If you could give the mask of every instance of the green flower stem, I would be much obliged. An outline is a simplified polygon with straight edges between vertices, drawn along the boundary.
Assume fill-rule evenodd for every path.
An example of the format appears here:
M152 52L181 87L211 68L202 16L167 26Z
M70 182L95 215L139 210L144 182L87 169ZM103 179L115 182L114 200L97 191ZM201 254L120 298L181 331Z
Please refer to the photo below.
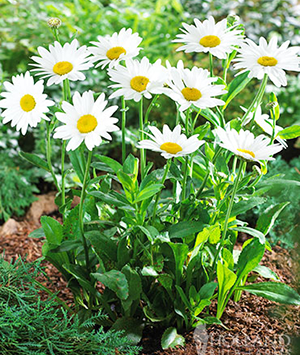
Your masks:
M179 106L180 105L176 104L176 117L175 126L177 126L180 122L180 115Z
M161 184L163 185L165 181L170 168L171 162L172 159L168 159L167 162L162 180L161 179ZM159 191L156 196L155 203L154 203L152 219L153 221L155 217L158 204L161 192L162 191Z
M210 76L213 77L213 57L211 53L209 53L209 57L210 71Z
M261 103L265 90L267 84L268 78L268 76L269 75L265 74L260 87L255 97L250 105L248 109L244 115L241 120L242 127L247 118L249 114L252 110L256 103L257 103L256 108ZM255 114L253 117L254 118Z
M187 183L188 169L188 163L189 157L188 154L185 158L184 176L183 178L182 187L182 200L185 200L186 196L186 187Z
M186 187L187 179L189 168L188 164L189 160L189 156L188 155L185 157L184 176L182 186L182 200L184 200L186 196ZM190 107L187 111L185 118L185 133L187 137L189 136L189 132L188 127L189 127L190 111Z
M125 130L126 124L126 103L123 95L122 97L122 133L122 161L123 165L126 158L126 140L125 142L126 136Z
M89 174L89 170L92 158L93 151L89 151L88 154L88 159L86 164L86 168L84 176L83 184L82 188L80 201L79 208L79 219L80 227L82 238L84 249L86 262L86 266L89 273L90 270L89 259L89 256L87 244L84 234L83 212L83 206L86 193L85 192L87 185Z
M62 206L66 205L65 204L65 173L64 168L65 162L66 144L66 140L64 140L62 144L61 157L61 177L62 181L61 182ZM63 82L63 101L65 101L69 102L71 99L71 95L69 81L70 80L66 79Z
M51 157L51 130L50 128L51 122L48 122L46 123L47 127L47 136L46 143L47 141L46 148L46 154L48 166L53 179L53 181L59 193L61 190L61 189L59 185L55 174L52 166Z
M240 161L239 168L236 178L234 182L233 188L232 192L231 197L227 211L225 219L223 236L221 240L225 241L228 228L228 223L232 209L234 201L235 196L237 191L238 185L240 181L242 174L243 171L246 166L247 163L243 161Z
M144 125L146 126L148 123L148 119L151 112L151 111L155 105L156 101L158 100L159 96L157 93L152 100L150 104L147 109L145 116Z
M143 114L143 96L140 101L139 108L139 116L140 134L140 141L144 140L144 133ZM141 180L145 179L144 178L145 166L145 151L144 149L140 149L140 156L141 174Z
M210 172L209 169L208 169L200 187L196 195L196 198L199 199L199 196L200 198L202 192L206 185L206 183L209 177ZM215 154L212 160L213 165L216 161L216 160L220 153L222 148L219 145L216 150Z
M275 137L275 132L276 120L275 111L274 113L274 109L273 107L270 111L271 117L273 121L272 124L272 132L271 139L269 145L272 145L274 141Z
M63 140L62 146L61 157L61 169L62 179L61 184L62 202L62 206L66 205L65 204L65 175L64 166L65 160L66 144L66 140Z
M226 239L228 228L228 224L233 205L235 196L238 188L239 183L241 179L243 170L246 166L247 162L241 160L239 165L239 169L236 177L234 183L231 195L231 198L229 202L229 206L228 206L224 224L224 231L219 243L213 264L212 270L212 274L213 273L219 257L223 244Z

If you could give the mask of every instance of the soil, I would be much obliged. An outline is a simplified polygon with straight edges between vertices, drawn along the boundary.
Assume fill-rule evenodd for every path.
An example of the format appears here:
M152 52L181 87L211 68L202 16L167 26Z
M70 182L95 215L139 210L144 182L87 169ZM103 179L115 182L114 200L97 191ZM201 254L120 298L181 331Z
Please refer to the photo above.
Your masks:
M160 344L161 333L158 329L146 328L144 332L144 337L141 344L143 348L141 355L235 355L244 354L248 355L257 354L287 354L300 355L300 342L297 338L300 334L300 307L292 306L283 306L254 295L243 293L239 303L230 301L222 317L223 326L213 325L206 329L202 326L184 335L186 342L186 346L181 348L162 350ZM40 227L39 221L38 210L42 213L54 214L59 219L57 212L53 207L54 195L50 193L39 198L39 204L35 204L27 213L24 219L20 221L10 220L0 229L0 254L4 253L4 258L9 261L14 261L20 256L28 261L33 261L41 257L42 240L38 239L28 238L29 233ZM288 284L299 292L299 272L298 255L296 251L289 252L278 245L271 252L267 251L261 263L276 272L281 282ZM41 276L39 280L41 282L70 306L74 303L72 294L68 289L65 281L56 268L47 262L43 262L47 276ZM216 299L210 307L209 312L212 316L216 314ZM47 293L40 292L43 299L48 297ZM265 281L261 277L256 281Z

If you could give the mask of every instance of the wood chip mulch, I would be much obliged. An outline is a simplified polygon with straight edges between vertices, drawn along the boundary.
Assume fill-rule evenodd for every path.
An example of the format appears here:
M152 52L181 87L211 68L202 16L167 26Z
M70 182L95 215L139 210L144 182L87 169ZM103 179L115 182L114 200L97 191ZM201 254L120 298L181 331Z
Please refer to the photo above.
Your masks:
M272 355L287 354L300 355L300 333L300 307L292 306L283 306L267 300L244 292L239 303L230 301L222 317L222 322L227 329L216 324L206 329L201 327L184 335L186 340L186 346L182 348L162 350L160 346L161 333L156 329L146 328L142 342L143 350L140 355L250 355L254 354L261 355ZM28 238L28 234L38 227L36 220L27 218L18 222L10 219L8 228L4 226L0 230L0 252L7 261L15 260L20 256L28 261L33 261L41 257L42 240ZM280 281L284 282L300 292L299 285L299 255L296 251L290 252L276 245L271 252L266 252L262 264L272 269L279 277ZM46 277L41 276L38 281L55 293L71 307L73 303L73 295L68 289L65 281L56 268L44 260L43 265L48 276ZM210 315L216 315L216 299L210 307ZM256 281L265 281L262 277ZM47 294L41 295L46 298Z

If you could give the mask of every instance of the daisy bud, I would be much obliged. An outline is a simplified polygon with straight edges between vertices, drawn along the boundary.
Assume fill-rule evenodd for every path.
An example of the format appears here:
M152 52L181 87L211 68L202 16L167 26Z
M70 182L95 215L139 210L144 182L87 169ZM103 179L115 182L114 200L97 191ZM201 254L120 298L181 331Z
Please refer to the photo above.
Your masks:
M54 28L56 29L60 27L62 22L61 21L59 18L49 18L47 21L47 23L50 28Z
M261 170L257 165L253 165L252 169L253 171L253 175L254 177L262 175L262 171Z
M266 107L266 109L270 110L274 108L278 105L278 102L274 101L272 102L267 103L265 107Z

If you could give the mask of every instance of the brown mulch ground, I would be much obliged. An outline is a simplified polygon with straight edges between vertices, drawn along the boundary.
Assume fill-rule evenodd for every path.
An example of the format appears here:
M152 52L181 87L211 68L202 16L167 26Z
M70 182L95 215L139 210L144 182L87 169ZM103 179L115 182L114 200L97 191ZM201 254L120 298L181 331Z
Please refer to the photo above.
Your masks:
M184 349L170 349L163 352L160 347L161 333L154 329L149 328L144 331L144 338L142 342L143 350L141 355L236 355L244 354L249 355L255 354L268 355L287 354L300 355L300 343L297 347L297 338L300 334L300 307L288 306L280 306L272 302L250 294L243 293L242 297L239 303L231 301L226 309L222 318L223 323L227 329L217 325L213 325L209 329L199 328L185 335L186 345ZM42 240L28 238L28 234L39 226L36 209L39 209L43 214L55 213L52 207L47 211L38 204L33 212L29 211L25 219L18 222L11 220L4 228L0 229L0 253L5 252L5 259L9 261L17 259L20 255L30 261L34 261L41 256ZM272 252L266 252L262 264L270 268L277 273L281 281L286 283L296 289L299 284L299 273L298 256L296 252L291 253L277 245ZM72 306L73 297L60 273L49 263L43 262L48 278L42 276L39 280L53 292L58 292L58 296ZM210 308L210 315L216 315L216 300ZM51 206L52 196L43 197L47 206ZM257 281L264 281L258 277Z

